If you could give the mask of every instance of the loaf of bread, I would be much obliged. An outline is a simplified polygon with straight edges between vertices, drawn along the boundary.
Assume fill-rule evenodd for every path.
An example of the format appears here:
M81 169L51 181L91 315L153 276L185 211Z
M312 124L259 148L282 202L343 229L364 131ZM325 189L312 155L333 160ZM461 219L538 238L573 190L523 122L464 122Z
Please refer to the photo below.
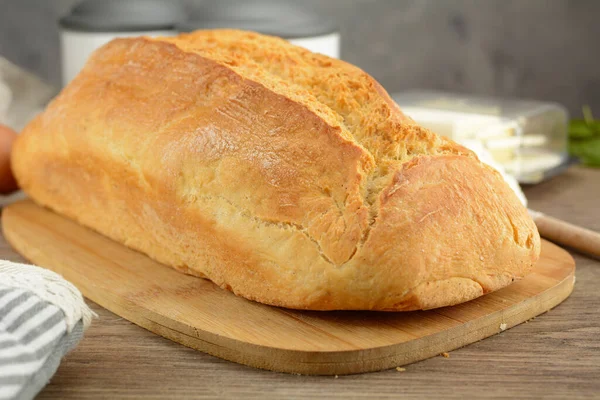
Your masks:
M114 40L95 52L83 70L18 137L11 162L19 184L34 201L178 270L209 279L221 287L248 299L283 307L318 310L412 310L459 304L503 287L528 273L539 256L540 240L534 222L498 173L480 162L472 152L421 127L403 113L375 80L357 67L294 46L283 40L246 31L202 31L170 38L135 38Z

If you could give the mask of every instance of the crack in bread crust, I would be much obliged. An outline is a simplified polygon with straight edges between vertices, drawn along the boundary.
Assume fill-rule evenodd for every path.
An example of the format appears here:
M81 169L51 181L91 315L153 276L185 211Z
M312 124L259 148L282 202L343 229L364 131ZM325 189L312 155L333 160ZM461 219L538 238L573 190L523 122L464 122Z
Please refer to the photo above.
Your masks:
M191 198L188 202L188 204L192 204L198 207L200 202L209 202L216 199L220 200L227 204L236 210L239 215L259 225L262 225L281 228L282 229L289 229L301 233L315 245L319 254L326 263L334 265L332 261L324 254L318 241L310 235L306 228L298 224L263 219L252 215L246 210L240 207L224 196L196 194L191 196ZM191 195L183 195L184 198Z
M365 185L366 191L361 189L362 201L369 209L369 222L365 227L352 255L341 264L349 262L362 244L366 241L378 215L377 199L394 173L402 164L419 155L446 154L462 154L473 157L471 152L420 127L402 113L376 81L363 71L342 61L311 53L299 47L291 46L280 39L253 34L226 30L197 32L173 38L156 39L174 44L184 50L211 57L232 69L242 76L260 83L266 87L303 104L310 110L330 123L339 125L341 135L354 141L374 159L376 165L368 171ZM372 120L361 115L373 115ZM294 64L295 70L288 67Z

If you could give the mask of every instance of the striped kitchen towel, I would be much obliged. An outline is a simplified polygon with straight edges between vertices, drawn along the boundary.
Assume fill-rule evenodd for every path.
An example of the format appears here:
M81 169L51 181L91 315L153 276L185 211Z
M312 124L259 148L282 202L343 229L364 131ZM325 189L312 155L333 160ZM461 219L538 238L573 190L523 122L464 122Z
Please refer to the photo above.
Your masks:
M54 374L63 356L78 343L94 315L84 302L82 295L74 286L55 273L35 266L0 260L0 400L11 399L32 399L46 384Z

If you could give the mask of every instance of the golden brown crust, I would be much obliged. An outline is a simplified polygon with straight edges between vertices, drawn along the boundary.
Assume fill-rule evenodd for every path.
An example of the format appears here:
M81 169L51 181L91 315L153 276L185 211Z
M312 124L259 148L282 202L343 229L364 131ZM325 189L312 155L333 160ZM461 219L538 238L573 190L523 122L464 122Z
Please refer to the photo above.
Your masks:
M14 148L13 167L19 183L34 200L179 270L211 279L220 286L252 300L293 308L405 310L437 307L465 301L502 287L527 273L539 255L539 238L533 222L498 173L482 165L471 152L422 128L402 114L380 85L358 68L294 47L279 39L239 31L209 31L172 38L115 40L96 52L82 72L22 133Z

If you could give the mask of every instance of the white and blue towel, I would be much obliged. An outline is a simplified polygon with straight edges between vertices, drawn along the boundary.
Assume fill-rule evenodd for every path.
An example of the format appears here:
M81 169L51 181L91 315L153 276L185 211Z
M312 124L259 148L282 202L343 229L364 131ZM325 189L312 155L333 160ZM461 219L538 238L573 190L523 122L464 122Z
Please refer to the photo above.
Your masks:
M94 314L86 305L80 292L71 284L55 273L35 266L14 263L0 260L0 400L11 399L32 399L47 383L54 374L63 356L74 347L81 339Z

